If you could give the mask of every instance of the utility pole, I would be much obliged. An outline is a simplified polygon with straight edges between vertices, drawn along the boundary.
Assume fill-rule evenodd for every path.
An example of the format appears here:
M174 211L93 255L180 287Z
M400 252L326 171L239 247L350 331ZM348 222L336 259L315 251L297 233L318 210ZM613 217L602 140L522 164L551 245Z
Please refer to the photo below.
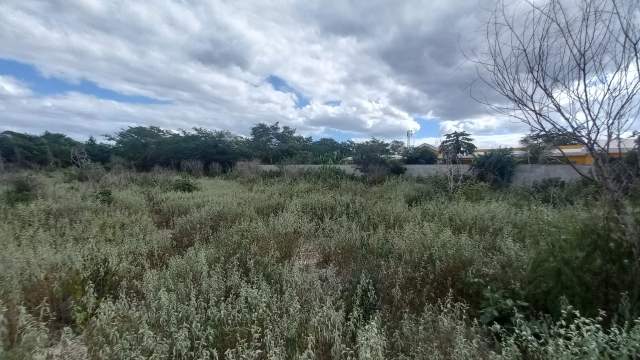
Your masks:
M406 134L407 138L406 146L408 150L409 149L410 149L412 145L411 144L412 137L414 133L414 131L412 130L408 130Z

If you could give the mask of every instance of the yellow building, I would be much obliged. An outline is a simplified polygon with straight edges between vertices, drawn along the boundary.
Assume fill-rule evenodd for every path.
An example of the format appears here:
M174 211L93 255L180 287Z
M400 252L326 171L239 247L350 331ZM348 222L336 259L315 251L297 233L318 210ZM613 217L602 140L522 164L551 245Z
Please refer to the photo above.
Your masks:
M576 165L592 165L594 160L583 145L562 145L552 151L551 156L561 158L566 157L567 160ZM614 158L616 157L620 157L627 152L631 151L635 145L635 139L622 139L620 140L612 140L609 147L609 156Z
M554 149L549 153L549 157L557 159L559 163L563 162L567 160L576 165L593 165L593 159L589 153L583 145L577 144L575 145L560 145L558 149ZM623 139L619 140L613 140L609 148L609 156L614 157L619 157L623 154L633 149L635 145L635 139ZM464 164L472 164L474 157L483 155L494 149L477 149L473 155L468 155L460 156L461 162ZM524 158L528 156L525 148L513 148L513 154L515 157ZM444 156L440 153L437 158L442 161Z

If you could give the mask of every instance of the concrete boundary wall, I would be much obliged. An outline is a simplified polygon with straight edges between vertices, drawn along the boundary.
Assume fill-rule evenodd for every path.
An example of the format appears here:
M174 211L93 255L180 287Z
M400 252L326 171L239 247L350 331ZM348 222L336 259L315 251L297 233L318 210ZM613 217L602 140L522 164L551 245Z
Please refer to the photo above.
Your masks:
M570 165L518 165L511 183L518 185L531 185L535 182L549 178L559 178L567 182L580 180L583 177ZM575 165L578 170L584 174L591 174L592 170L592 166L588 165Z
M558 178L568 182L579 180L581 177L571 165L518 165L511 183L517 185L530 186L535 182L550 178ZM407 170L405 176L424 177L439 175L447 175L451 170L466 173L470 173L470 165L405 165ZM307 170L316 170L326 165L258 165L259 171L285 171L291 173L298 173ZM331 165L331 166L342 170L349 174L362 175L354 165ZM592 171L591 166L587 165L578 165L576 166L581 172L589 174Z

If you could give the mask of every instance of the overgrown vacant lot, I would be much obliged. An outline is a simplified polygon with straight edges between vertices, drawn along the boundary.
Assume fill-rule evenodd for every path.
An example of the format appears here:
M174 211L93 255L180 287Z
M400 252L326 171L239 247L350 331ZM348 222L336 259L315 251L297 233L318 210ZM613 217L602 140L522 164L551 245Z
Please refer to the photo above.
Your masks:
M492 190L480 183L469 183L451 195L444 179L391 179L379 184L370 184L327 170L296 177L266 176L186 179L164 171L144 174L114 172L82 182L63 172L10 174L2 176L0 212L0 358L191 359L279 359L283 358L332 359L627 358L635 358L640 350L640 325L636 320L638 307L631 274L630 249L616 242L603 223L597 200L589 187L548 183L535 189Z

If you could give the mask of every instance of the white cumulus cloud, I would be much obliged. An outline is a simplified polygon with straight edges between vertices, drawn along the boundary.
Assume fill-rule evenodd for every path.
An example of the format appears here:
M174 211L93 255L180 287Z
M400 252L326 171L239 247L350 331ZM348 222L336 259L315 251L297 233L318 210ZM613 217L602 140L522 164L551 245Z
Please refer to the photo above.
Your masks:
M301 133L315 136L343 132L357 138L372 136L400 138L409 130L419 130L418 116L442 119L441 130L465 129L483 136L504 135L506 121L491 116L486 109L468 95L476 76L474 67L463 53L475 51L490 2L482 0L412 0L400 3L377 0L355 2L310 0L266 2L262 1L162 0L151 2L80 0L23 0L0 2L0 57L34 65L42 75L76 83L85 80L125 95L145 96L161 101L153 104L128 103L101 99L89 93L40 94L8 76L0 77L0 102L3 112L0 129L39 132L46 130L67 132L79 137L109 133L134 124L155 125L173 129L197 126L230 130L244 135L257 122L280 122L297 128ZM310 100L307 106L298 106L295 95L275 90L266 80L275 75ZM522 127L512 126L509 131L521 133Z

